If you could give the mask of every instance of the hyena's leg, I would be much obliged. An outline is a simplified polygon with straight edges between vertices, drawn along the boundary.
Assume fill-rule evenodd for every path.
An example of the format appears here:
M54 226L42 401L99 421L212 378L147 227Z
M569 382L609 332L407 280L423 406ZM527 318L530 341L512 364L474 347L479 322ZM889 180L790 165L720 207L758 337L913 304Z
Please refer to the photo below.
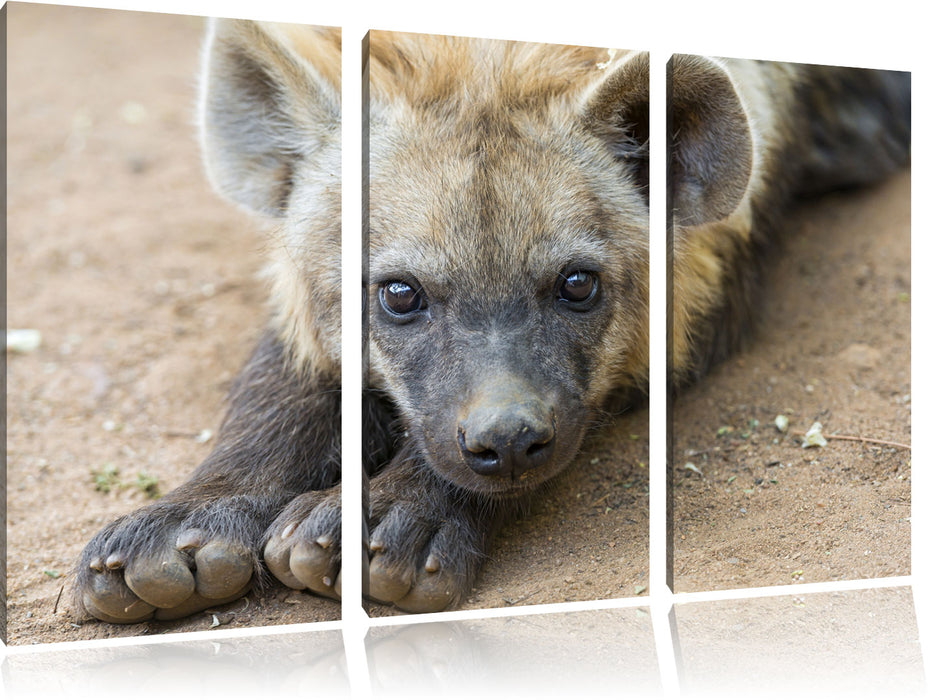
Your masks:
M340 600L341 588L341 494L340 486L326 491L305 493L293 499L271 525L265 536L264 558L271 572L285 585L300 590L307 589L316 594Z
M368 596L375 600L393 604L407 612L430 612L439 611L458 603L468 594L489 548L490 541L505 519L519 504L515 501L492 501L485 497L461 489L444 480L404 450L388 467L370 481L369 551L370 555Z
M78 609L108 622L132 622L150 618L172 619L238 598L249 590L253 577L260 572L259 553L267 526L293 497L312 489L327 489L339 481L340 395L337 378L299 376L285 355L282 344L270 333L262 340L234 386L230 409L220 432L217 445L189 481L167 494L162 500L119 519L104 528L87 544L79 562L74 593Z
M340 485L328 490L308 492L293 499L271 525L265 536L264 558L269 569L282 583L296 589L308 589L316 594L338 599L341 595L341 494ZM365 392L363 424L364 440L364 470L369 475L391 459L397 437L395 433L396 415L391 403L377 392Z
M419 468L417 460L403 451L369 483L369 576L365 583L365 593L374 600L395 605L408 612L435 612L456 604L468 593L483 560L488 543L504 518L507 505L483 501L478 495L459 490L429 470ZM306 494L294 500L271 526L265 554L269 569L286 585L338 598L341 590L340 531L340 505L333 490L319 494ZM358 569L347 575L359 575Z
M401 453L369 484L369 576L364 589L369 597L380 602L391 603L408 612L435 612L456 604L468 593L483 560L488 543L504 518L508 505L483 501L478 495L459 490L427 469L420 469L413 458ZM298 589L306 588L323 595L338 598L341 592L340 511L336 488L327 492L305 494L292 502L271 526L264 556L270 569L285 584ZM347 575L360 575L357 569Z

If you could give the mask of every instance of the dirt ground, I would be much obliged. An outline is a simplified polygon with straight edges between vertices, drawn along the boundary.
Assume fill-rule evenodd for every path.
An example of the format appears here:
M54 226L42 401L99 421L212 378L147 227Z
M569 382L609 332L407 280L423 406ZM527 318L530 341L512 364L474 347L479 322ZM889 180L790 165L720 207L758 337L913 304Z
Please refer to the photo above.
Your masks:
M786 250L774 263L767 285L763 327L749 350L727 362L677 400L673 416L673 573L676 592L908 575L910 571L910 334L910 175L907 171L872 189L830 195L802 206L788 220ZM802 448L803 434L817 421L829 443L823 447ZM900 445L833 439L832 435L870 438ZM789 419L788 431L781 434L774 421L781 414Z
M152 477L163 494L181 482L210 449L227 388L263 326L265 290L258 278L265 242L252 221L212 194L201 170L193 123L196 67L203 23L195 18L15 4L8 8L8 326L41 330L43 343L33 352L7 355L7 571L8 641L17 644L208 630L215 621L210 613L180 621L119 626L77 620L66 602L71 567L87 539L111 519L146 503ZM909 573L909 451L833 440L825 447L806 451L771 427L777 413L788 413L791 431L804 430L817 418L828 433L859 435L909 443L909 175L869 192L832 197L805 210L791 222L792 244L775 269L765 328L756 345L681 397L676 407L676 464L692 461L703 474L677 470L675 571L678 591L792 582L794 572L810 581ZM482 608L645 595L648 584L648 412L640 410L622 416L591 439L577 463L527 517L503 530L465 608ZM279 587L225 606L216 618L225 628L331 620L340 615L339 604ZM388 608L368 604L371 615L393 614ZM94 473L112 489L96 491ZM734 431L716 438L722 425Z
M148 502L139 474L155 479L163 494L181 482L211 448L202 431L218 429L227 388L264 324L265 291L257 276L262 264L264 241L253 222L211 193L202 173L193 123L198 54L203 24L195 18L17 4L9 6L9 130L8 327L41 330L42 346L29 353L8 355L8 638L11 645L210 629L215 619L208 613L177 622L118 626L77 620L66 601L70 569L86 541L108 521ZM609 430L597 436L574 470L521 522L505 530L467 605L475 607L622 597L648 585L648 432L646 411L622 416ZM225 606L218 620L229 627L331 620L341 615L338 603L281 588ZM96 490L94 472L113 485L109 494ZM392 614L392 609L370 605L372 614Z

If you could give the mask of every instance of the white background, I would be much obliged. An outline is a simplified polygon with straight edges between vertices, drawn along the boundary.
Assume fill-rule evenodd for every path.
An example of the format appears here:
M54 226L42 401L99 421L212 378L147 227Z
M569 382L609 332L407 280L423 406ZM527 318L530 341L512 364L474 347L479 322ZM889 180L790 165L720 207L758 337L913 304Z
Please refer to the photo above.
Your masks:
M932 674L936 639L933 567L934 550L934 449L929 426L933 418L933 302L934 226L929 218L932 178L929 170L933 147L933 21L925 3L895 1L880 3L796 1L776 2L609 2L605 0L525 3L490 0L467 2L368 1L238 0L136 0L132 2L68 3L92 6L210 16L215 15L341 26L346 53L344 79L346 116L359 100L360 77L350 67L359 64L358 42L370 28L651 50L654 63L653 99L661 105L661 67L673 52L910 70L913 74L913 301L913 421L918 440L914 441L912 581L923 655ZM660 632L670 600L659 584L663 532L658 526L651 529L652 573L657 572L650 599L665 694L675 693L679 685L666 652L669 636ZM354 694L368 692L366 661L354 641L363 638L368 623L355 607L346 605L344 631ZM652 517L662 517L663 418L658 401L651 404ZM360 137L347 115L344 130L346 203L360 202L359 190L349 189L360 178L352 177L360 152ZM359 283L355 274L345 275L345 299L350 301L345 332L359 334ZM360 231L358 213L346 204L344 218L346 241L356 241ZM662 211L658 197L652 204L654 240L662 240ZM663 318L661 305L653 306L653 343L661 342ZM355 431L346 418L344 447L354 454ZM654 108L652 130L663 134L662 111ZM654 192L663 192L660 167L653 166ZM112 692L139 695L139 688L117 686ZM25 650L5 649L5 664ZM651 248L653 266L660 262L662 247ZM344 246L346 256L356 255L361 248L357 244ZM663 385L651 384L651 396L663 397ZM346 348L359 348L352 335L344 337ZM560 609L579 610L594 606L571 604ZM361 270L349 256L344 269ZM657 343L652 355L663 360L662 346ZM361 360L346 350L347 365ZM360 415L353 404L342 415ZM663 374L655 369L652 379L659 384ZM654 163L662 163L659 149L654 151ZM172 683L174 696L185 686ZM652 289L661 290L658 272ZM315 687L299 691L310 697ZM346 488L345 493L360 493L360 489Z

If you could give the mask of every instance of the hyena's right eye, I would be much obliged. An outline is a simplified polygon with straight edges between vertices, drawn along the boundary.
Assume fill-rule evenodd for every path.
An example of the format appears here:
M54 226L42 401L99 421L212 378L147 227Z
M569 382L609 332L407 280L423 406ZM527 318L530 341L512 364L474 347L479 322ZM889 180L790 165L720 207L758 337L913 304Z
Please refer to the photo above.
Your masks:
M381 285L379 292L379 299L383 309L393 316L398 317L408 316L426 307L422 293L407 282L401 281L391 281Z
M598 291L598 275L582 270L577 270L560 276L557 282L557 296L559 300L575 310L583 311L591 308L596 300Z

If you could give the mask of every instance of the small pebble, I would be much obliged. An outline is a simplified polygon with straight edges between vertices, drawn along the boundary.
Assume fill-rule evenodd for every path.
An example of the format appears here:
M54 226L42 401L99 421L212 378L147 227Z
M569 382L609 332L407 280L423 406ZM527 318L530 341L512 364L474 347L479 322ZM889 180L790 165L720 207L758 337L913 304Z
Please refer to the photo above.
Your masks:
M823 447L827 445L827 441L822 434L822 426L820 422L815 422L805 434L802 446L805 448L812 447Z
M226 612L228 613L212 613L212 622L211 627L214 627L228 624L233 621L234 617L234 613Z
M42 337L40 331L33 329L11 329L7 331L6 347L8 351L24 354L34 351L40 347L42 341Z
M134 101L128 101L123 104L120 109L120 116L126 123L135 125L141 123L146 119L147 111L143 105Z

